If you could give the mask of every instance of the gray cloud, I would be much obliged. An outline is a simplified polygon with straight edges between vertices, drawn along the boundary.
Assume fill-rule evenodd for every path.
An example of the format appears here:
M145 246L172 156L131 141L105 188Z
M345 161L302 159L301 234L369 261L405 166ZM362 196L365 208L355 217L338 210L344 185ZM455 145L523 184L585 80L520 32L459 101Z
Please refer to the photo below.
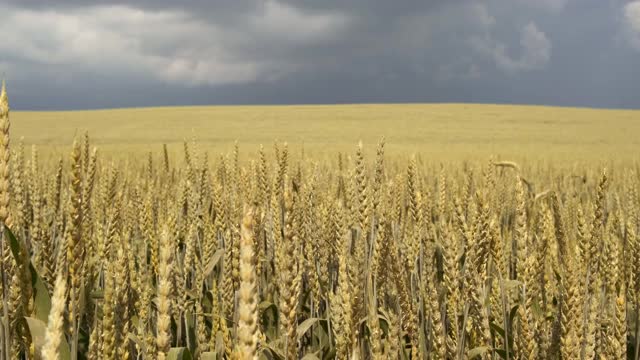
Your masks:
M526 0L517 0L520 4L534 8L536 8L555 13L561 12L567 5L571 0L538 0L534 1Z
M640 1L567 0L436 0L432 1L340 0L191 0L178 2L166 0L125 1L90 0L84 1L0 0L0 71L8 77L14 108L69 108L223 103L299 103L342 102L448 101L542 103L568 105L639 107L638 100L626 94L637 92L640 76L633 71L640 47ZM624 45L612 41L623 36Z
M264 51L262 56L250 56L251 52L270 44L285 49L300 46L312 46L334 38L348 22L348 18L341 13L306 14L293 7L274 1L263 3L260 13L248 12L242 18L242 29L222 26L215 22L206 22L190 13L180 10L143 10L125 5L117 5L70 8L63 10L6 8L4 21L0 22L0 31L8 35L0 46L0 50L11 56L46 66L72 66L97 71L132 72L175 83L219 85L271 79L299 67L294 59L278 59L279 53Z
M549 62L551 55L552 45L545 33L538 29L536 23L530 22L521 29L520 45L521 49L521 55L515 58L509 54L509 50L506 44L495 40L487 33L484 37L477 36L471 37L471 43L475 50L493 59L497 67L506 72L510 73L533 70L542 68Z
M628 38L632 46L639 50L640 50L640 1L636 0L637 1L632 1L625 5L623 12L624 20Z

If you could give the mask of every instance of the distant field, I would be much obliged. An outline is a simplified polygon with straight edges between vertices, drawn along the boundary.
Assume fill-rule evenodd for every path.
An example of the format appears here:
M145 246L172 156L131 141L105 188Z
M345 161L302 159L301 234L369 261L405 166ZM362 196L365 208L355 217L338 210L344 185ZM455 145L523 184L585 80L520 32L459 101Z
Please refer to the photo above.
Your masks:
M201 148L214 154L229 151L237 139L245 153L255 152L261 143L270 149L274 140L287 141L295 154L304 146L305 154L320 157L329 148L334 155L337 151L352 151L360 139L371 153L382 134L386 137L388 155L416 153L423 157L441 160L462 160L495 155L503 158L568 160L607 159L627 160L635 157L640 149L640 111L493 105L443 104L411 104L404 105L255 106L179 107L60 112L12 112L12 135L14 140L24 136L24 144L38 144L43 153L69 148L74 134L82 135L87 129L101 151L108 153L159 151L161 144L166 143L176 152L183 140L195 138Z

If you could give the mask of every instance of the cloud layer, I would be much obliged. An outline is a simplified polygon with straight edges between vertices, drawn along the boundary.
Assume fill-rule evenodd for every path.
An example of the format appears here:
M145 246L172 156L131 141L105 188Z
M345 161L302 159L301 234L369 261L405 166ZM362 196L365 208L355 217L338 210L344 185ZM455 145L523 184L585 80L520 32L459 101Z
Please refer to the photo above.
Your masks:
M640 60L640 1L552 0L529 1L487 0L420 1L310 0L191 0L178 3L166 0L148 1L72 1L17 0L0 2L0 70L9 80L14 107L31 109L226 103L303 103L336 102L459 101L539 103L569 105L640 107L630 92L638 90L639 74L629 77L633 64ZM596 82L585 92L584 82Z
M626 24L630 43L637 49L640 50L640 1L635 0L628 3L624 8L624 17Z

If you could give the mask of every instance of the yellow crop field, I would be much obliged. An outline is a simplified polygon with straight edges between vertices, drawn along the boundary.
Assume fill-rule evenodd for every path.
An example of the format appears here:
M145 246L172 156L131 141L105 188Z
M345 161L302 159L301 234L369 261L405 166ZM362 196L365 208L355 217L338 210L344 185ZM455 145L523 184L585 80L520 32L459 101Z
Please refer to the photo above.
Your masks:
M13 112L12 130L14 139L24 138L25 144L37 144L42 151L49 149L65 150L74 139L88 131L101 151L120 154L157 151L166 143L172 152L180 150L184 140L196 140L201 150L214 155L231 151L236 140L240 143L244 153L257 153L260 143L269 148L276 140L288 143L294 156L298 156L303 146L306 154L319 157L352 151L354 145L363 140L369 154L383 135L386 139L388 156L415 154L439 161L488 159L491 155L515 159L552 159L558 161L633 159L640 143L632 134L640 132L640 111L497 105L445 104L393 104L387 105L254 106L179 107L60 112Z
M431 105L249 106L162 108L64 112L12 112L4 86L0 95L0 222L4 229L0 246L0 359L590 359L638 359L640 347L640 240L640 174L637 161L640 112L525 106L447 104Z

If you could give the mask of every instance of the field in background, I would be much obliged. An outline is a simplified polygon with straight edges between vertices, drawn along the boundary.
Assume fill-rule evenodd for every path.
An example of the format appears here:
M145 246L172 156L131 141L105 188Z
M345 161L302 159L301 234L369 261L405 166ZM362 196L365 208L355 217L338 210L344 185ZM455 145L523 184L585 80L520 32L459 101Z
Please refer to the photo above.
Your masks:
M12 112L12 136L15 141L23 136L25 144L37 144L42 153L69 149L74 135L82 135L86 130L103 153L131 154L161 151L162 143L168 143L171 153L180 150L185 139L195 139L202 150L215 154L230 152L237 139L244 154L256 152L261 144L270 149L275 139L288 142L294 156L301 154L302 144L306 155L321 156L330 147L331 153L352 152L359 139L365 143L365 151L371 154L381 136L386 136L388 156L411 153L440 161L485 158L492 155L521 161L553 158L555 162L587 160L628 160L634 158L638 149L638 137L633 135L640 133L640 111L496 105L446 104L400 104L392 105L255 106L179 107L59 112Z

